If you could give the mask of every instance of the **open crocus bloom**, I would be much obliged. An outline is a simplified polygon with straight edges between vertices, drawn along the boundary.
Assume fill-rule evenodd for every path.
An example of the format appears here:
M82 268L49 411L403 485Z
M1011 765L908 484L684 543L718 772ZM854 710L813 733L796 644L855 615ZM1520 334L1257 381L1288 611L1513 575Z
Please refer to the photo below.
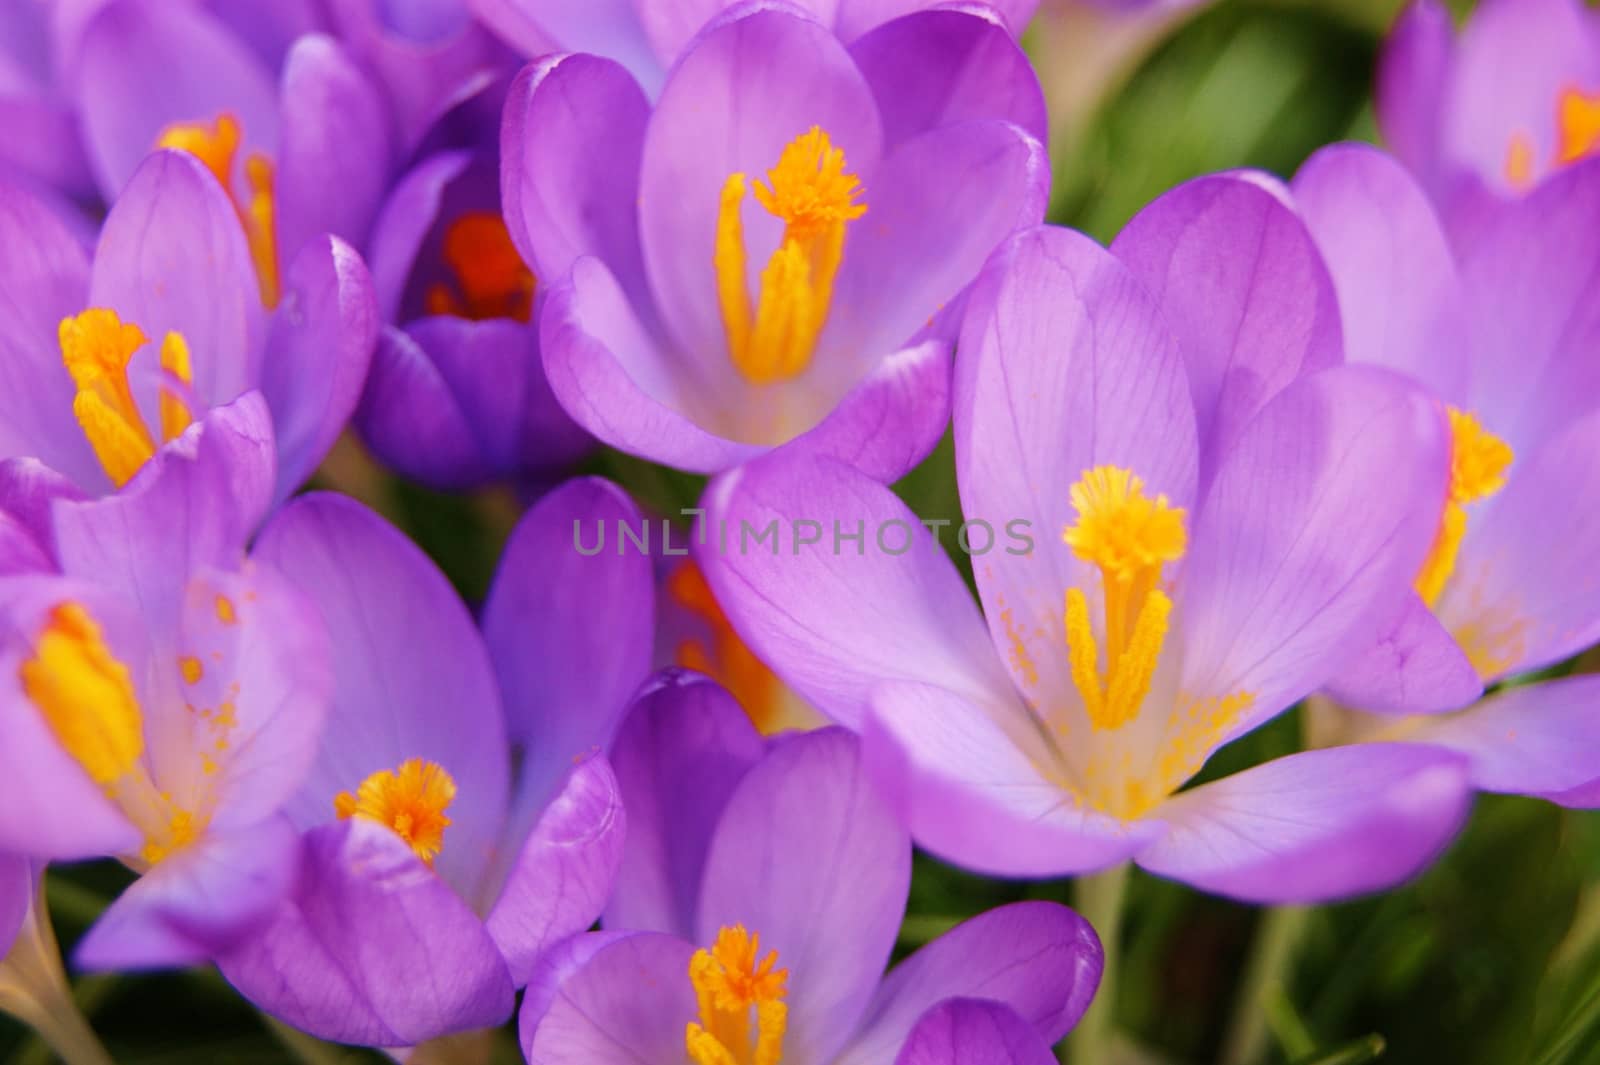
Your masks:
M1063 906L1040 902L1001 907L957 927L884 974L902 919L909 886L911 841L865 775L856 738L838 727L764 741L725 692L704 678L670 671L642 695L617 741L615 763L630 821L623 871L600 933L577 937L551 953L529 985L521 1017L524 1050L536 1065L801 1065L988 1061L1012 1045L1034 1057L1074 1025L1094 994L1102 966L1101 946L1086 922ZM973 1058L937 1053L940 1035L972 1044ZM947 1001L959 996L984 1002L953 1007Z
M647 560L637 555L583 557L571 548L574 521L637 520L630 502L606 482L577 480L546 496L514 532L486 612L487 649L465 607L433 564L396 529L344 497L310 494L287 506L263 531L257 549L318 603L338 653L334 702L320 756L285 812L302 834L303 873L298 889L257 936L219 960L224 973L243 993L276 1016L324 1038L388 1047L408 1046L450 1032L499 1024L511 1014L514 993L546 946L592 925L607 897L620 852L623 815L603 749L648 666L652 590Z
M684 53L653 108L627 71L612 61L583 55L551 57L524 70L510 91L502 143L502 196L512 240L548 292L540 341L550 386L574 419L606 443L669 465L701 472L723 470L799 437L809 449L840 456L883 480L895 478L931 450L947 422L949 346L933 321L964 288L1000 239L1042 216L1047 182L1040 90L1018 46L990 17L959 11L926 11L886 23L846 48L831 31L796 7L747 3L716 19Z
M1152 871L1247 900L1312 900L1388 885L1429 859L1462 821L1466 807L1461 758L1434 748L1395 744L1301 753L1174 795L1217 747L1273 716L1321 684L1349 650L1390 615L1431 539L1436 517L1415 503L1438 497L1447 467L1441 411L1393 374L1344 366L1295 377L1218 447L1222 416L1284 367L1250 368L1282 344L1285 359L1302 360L1311 316L1299 297L1273 315L1248 270L1207 270L1218 298L1193 304L1170 292L1162 308L1112 254L1071 231L1043 227L1016 237L998 252L972 292L957 365L957 474L968 522L1026 531L1027 544L974 546L981 615L951 562L892 493L826 459L776 455L713 484L707 516L730 529L728 552L701 551L700 561L735 625L774 668L834 719L863 731L868 759L925 847L970 867L1008 875L1081 873L1131 858ZM1283 256L1294 229L1273 232L1289 211L1265 228L1241 215L1225 257ZM858 545L800 547L786 529L798 518L866 532ZM1247 372L1207 384L1199 373L1219 336L1231 336ZM746 545L735 530L763 529L778 520L777 553ZM1168 280L1180 283L1187 267L1176 240ZM1222 333L1213 328L1231 314L1249 327ZM1196 209L1189 220L1202 233L1209 215Z
M1505 197L1526 193L1547 176L1600 150L1600 17L1577 0L1488 0L1478 6L1457 38L1449 11L1436 0L1414 0L1397 22L1381 58L1377 89L1377 114L1386 140L1436 198L1453 208L1486 192Z
M99 494L126 484L158 450L211 408L258 388L271 407L278 457L276 496L281 499L305 479L335 439L359 396L376 329L368 271L350 248L328 236L306 244L287 270L283 301L270 317L262 311L250 251L233 207L212 174L188 152L160 151L145 158L106 218L92 262L66 228L37 199L16 189L0 188L0 265L18 297L0 311L0 373L0 460L36 459L84 494ZM7 460L0 468L9 495L25 464Z
M332 691L327 644L317 614L270 566L244 557L244 543L270 504L274 475L270 424L260 396L251 394L210 414L170 443L117 496L91 502L55 501L51 526L52 571L6 577L0 672L5 678L0 769L17 790L0 818L0 849L40 859L67 860L113 855L143 875L100 918L77 949L81 965L139 967L202 961L258 928L297 877L298 853L294 831L278 812L310 767Z
M1489 216L1457 260L1422 189L1396 161L1369 147L1342 145L1322 150L1305 165L1292 183L1298 207L1322 248L1337 286L1349 358L1406 372L1450 408L1452 478L1436 504L1437 530L1426 561L1413 577L1415 593L1391 628L1342 670L1331 692L1349 706L1391 713L1449 710L1471 703L1486 685L1560 661L1600 639L1600 369L1594 358L1600 327L1592 289L1600 266L1600 160L1576 164ZM1480 768L1500 766L1479 782L1494 789L1556 794L1600 777L1600 704L1580 697L1584 682L1548 686L1548 705L1534 690L1499 696L1471 713L1505 721L1507 699L1521 709L1523 727L1478 728L1459 720L1370 722L1358 732L1432 739L1435 728L1472 753ZM1522 768L1518 779L1504 767L1508 757Z

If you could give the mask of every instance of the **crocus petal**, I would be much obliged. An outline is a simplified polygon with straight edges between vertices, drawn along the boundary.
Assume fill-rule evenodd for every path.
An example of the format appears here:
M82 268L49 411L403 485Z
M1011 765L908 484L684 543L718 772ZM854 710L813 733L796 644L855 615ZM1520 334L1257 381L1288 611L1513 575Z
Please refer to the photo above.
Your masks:
M1345 144L1319 150L1295 175L1293 189L1297 204L1333 275L1342 318L1346 362L1378 364L1414 376L1450 403L1464 403L1470 363L1464 354L1469 350L1460 278L1442 227L1420 185L1396 160L1369 146Z
M553 943L592 927L605 906L622 859L625 819L617 781L604 757L589 756L572 769L561 789L545 808L531 835L527 838L485 923L504 957L514 984L526 984L541 953Z
M265 5L232 3L227 0L212 0L204 6L218 19L226 24L238 39L246 43L258 54L269 70L277 70L282 66L294 43L304 36L319 32L323 28L324 20L320 11L320 0L281 0Z
M1507 441L1517 455L1530 454L1540 443L1595 406L1600 390L1600 361L1592 357L1600 340L1600 302L1592 299L1600 274L1600 159L1590 159L1569 167L1541 183L1536 191L1516 203L1495 210L1464 256L1462 270L1471 316L1474 368L1470 406L1489 430Z
M1453 30L1450 12L1437 0L1413 0L1400 15L1387 36L1379 58L1374 94L1378 121L1386 143L1428 186L1438 179L1438 153L1443 97L1453 56Z
M207 961L261 930L298 879L300 854L298 835L285 819L275 818L247 828L211 833L154 866L112 903L79 943L73 957L78 966L89 969L120 970L192 965Z
M632 0L607 0L603 2L573 2L569 0L468 0L468 5L479 20L520 54L530 57L543 56L560 51L584 53L617 61L652 95L659 90L666 66L656 55L640 21L640 14Z
M726 439L701 428L668 401L677 390L669 375L669 359L640 321L615 276L596 258L583 258L574 263L570 278L550 293L540 319L540 345L549 386L574 420L605 443L663 464L696 472L716 472L733 467L763 452L763 448Z
M921 11L929 6L925 0L840 0L835 30L845 41L852 41L863 34L893 19ZM1000 18L1014 36L1020 36L1030 21L1038 4L1038 0L998 0L983 5L986 12L991 11Z
M488 657L465 606L436 567L411 541L370 511L346 497L320 493L302 496L278 513L259 538L254 556L279 570L320 609L334 649L334 701L318 759L301 790L285 809L301 829L333 820L335 795L356 789L372 772L394 770L407 759L421 758L443 767L458 785L436 869L466 897L473 897L499 838L507 799L509 758L500 703Z
M671 671L660 676L636 701L617 739L612 756L628 817L628 829L620 876L604 917L606 928L647 929L692 937L704 865L712 834L733 789L763 754L763 741L742 709L724 689L699 674Z
M1194 407L1201 468L1208 476L1261 406L1298 376L1341 362L1339 307L1331 278L1305 224L1295 214L1286 189L1264 174L1240 172L1199 177L1161 196L1132 219L1113 243L1112 251L1155 296L1165 319L1186 341L1182 348Z
M951 365L949 343L930 339L891 354L864 378L819 425L796 438L789 446L804 449L815 455L837 459L886 484L899 479L925 458L939 442L948 424Z
M894 679L922 680L981 695L1010 690L1002 666L988 642L976 605L950 560L914 514L888 488L834 461L780 452L714 482L706 498L706 525L695 555L720 605L755 654L823 713L852 728L863 720L870 690L878 682Z
M0 275L7 279L0 305L0 457L34 456L87 488L102 488L108 483L71 411L75 388L61 360L56 331L61 318L81 312L88 290L89 262L80 244L45 203L15 186L0 186Z
M55 500L81 501L86 498L82 491L62 474L32 458L14 458L0 461L0 509L26 529L43 549L53 557L55 553L55 536L52 511Z
M77 113L67 102L43 96L0 94L0 128L6 129L8 136L0 146L0 168L76 200L88 200L94 197L96 189L82 141L81 127ZM0 80L5 80L4 57L0 57Z
M875 997L865 1026L837 1065L862 1065L887 1060L929 1007L952 997L985 999L1009 1008L1048 1044L1057 1041L1077 1022L1096 992L1103 965L1103 950L1090 924L1067 907L1047 902L1024 902L1000 907L962 923L913 954L890 973Z
M855 41L849 49L877 98L886 145L893 146L928 129L972 119L1000 119L1018 126L1043 145L1048 134L1043 93L1033 69L997 12L985 8L972 10L924 10L885 23Z
M273 440L267 407L259 393L248 393L227 406L216 408L163 448L117 495L87 502L56 502L54 520L58 559L64 572L85 576L139 604L150 625L167 632L175 624L187 578L204 567L233 570L241 563L249 537L268 509L275 473Z
M264 929L218 960L224 974L247 998L286 1022L324 1039L375 1046L409 1046L446 1033L499 1025L512 1013L514 990L504 962L482 923L441 878L424 866L405 842L386 828L357 818L313 830L305 836L301 879L291 899L282 904Z
M226 112L239 121L243 154L258 150L272 157L278 145L277 101L272 80L262 63L222 25L205 12L156 0L124 0L105 5L84 30L77 57L77 97L89 154L104 197L114 199L168 126L182 122L210 123Z
M438 218L445 196L451 185L468 172L474 160L470 152L450 151L428 156L397 181L372 228L372 239L367 248L367 258L382 319L390 324L402 321L402 303L417 263L418 254Z
M1446 746L1471 758L1472 785L1484 790L1541 796L1560 800L1560 794L1600 782L1600 676L1580 675L1505 689L1463 713L1433 722L1412 735L1417 741Z
M690 371L712 383L735 379L724 333L713 257L722 191L730 174L762 175L776 164L786 144L816 125L824 130L853 173L872 174L880 154L881 132L870 90L842 44L824 27L790 6L747 6L707 28L673 69L649 122L642 156L638 205L644 259L658 305ZM756 284L768 250L776 248L782 224L747 196L743 212L745 242L749 250L749 284ZM910 337L909 331L895 338L894 345Z
M1248 699L1230 731L1247 729L1330 679L1345 656L1370 644L1380 627L1396 616L1435 534L1448 471L1448 442L1442 414L1431 398L1396 375L1371 367L1337 367L1298 380L1261 411L1223 463L1196 523L1177 602L1185 642L1181 691L1196 699Z
M701 886L697 942L709 948L720 928L741 925L760 936L762 950L776 950L781 964L791 972L784 1051L801 1061L830 1061L853 1030L888 961L904 912L910 880L911 841L863 772L858 739L841 729L831 728L784 737L735 787L711 841Z
M1161 830L1159 822L1122 822L1087 809L1061 782L1044 775L1053 758L1016 703L984 704L927 684L893 683L876 688L862 737L867 759L877 783L923 848L961 865L993 875L1033 877L1075 874L1111 866L1134 854Z
M1420 598L1414 594L1408 597L1395 620L1383 629L1381 638L1343 662L1328 689L1341 704L1373 712L1407 714L1460 708L1476 700L1483 690L1482 679L1459 645Z
M539 981L539 994L530 989L521 1014L521 1043L529 1065L654 1065L685 1060L685 1026L698 1016L696 999L688 974L694 947L677 937L648 932L616 936L598 935L571 940L567 949L579 951L578 959L567 959L560 981Z
M589 55L555 56L522 70L509 90L501 139L502 199L508 232L540 281L551 283L564 279L575 260L587 254L603 259L636 303L647 298L636 222L641 152L650 107L636 81L616 62Z
M1007 1006L986 999L950 999L926 1012L912 1030L894 1061L896 1065L1049 1065L1056 1061L1047 1042L1030 1025Z
M1041 647L1039 630L1059 633L1063 591L1099 580L1092 568L1058 544L1061 531L1072 522L1071 487L1092 467L1109 464L1133 471L1152 496L1162 494L1175 506L1189 508L1196 494L1197 450L1193 409L1181 355L1147 291L1114 256L1079 233L1039 226L1009 241L995 255L973 288L963 325L956 368L954 414L957 474L965 516L1027 540L1026 549L1006 545L1004 557L974 560L974 571L995 647L1012 649L1008 664L1019 687L1036 698L1071 690L1067 657L1056 644ZM1036 550L1034 536L1047 546Z
M1386 888L1408 878L1436 857L1464 822L1470 803L1466 759L1439 747L1383 743L1321 749L1287 756L1183 793L1159 807L1169 831L1135 859L1147 870L1216 893L1256 903L1313 903Z
M274 417L275 435L280 456L276 498L282 501L307 479L335 441L360 400L377 335L378 319L371 279L362 260L353 249L337 238L321 236L303 246L287 271L283 300L272 320L260 383Z
M0 576L8 576L20 573L36 573L49 572L55 568L46 546L42 545L29 528L0 508Z
M235 208L211 173L188 152L165 150L152 154L139 166L107 216L95 256L90 291L90 305L113 308L123 320L135 323L158 345L167 332L181 333L191 351L194 393L205 406L227 402L252 386L260 374L259 357L264 328L255 270Z
M362 248L384 192L390 165L389 126L380 95L339 44L324 35L308 35L296 41L284 61L281 95L283 110L282 144L275 173L279 250L285 256L295 255L307 241L325 232Z

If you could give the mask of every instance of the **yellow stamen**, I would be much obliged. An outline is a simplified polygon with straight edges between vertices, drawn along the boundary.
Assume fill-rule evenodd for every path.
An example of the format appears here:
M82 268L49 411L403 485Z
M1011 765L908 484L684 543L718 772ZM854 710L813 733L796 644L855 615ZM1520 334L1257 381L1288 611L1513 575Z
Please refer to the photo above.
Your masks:
M1574 85L1562 90L1558 100L1558 136L1557 165L1567 165L1600 151L1600 92L1586 93Z
M531 318L536 279L515 248L501 215L484 212L472 212L461 215L448 227L443 241L442 258L454 276L456 292L443 283L433 285L425 296L429 314L445 314L477 320L500 317L526 322Z
M170 441L181 435L194 420L185 394L192 385L192 370L188 345L182 335L176 332L168 332L164 337L160 353L161 366L172 381L163 383L160 389L160 416L164 441Z
M64 363L78 390L72 408L96 455L113 483L120 488L155 454L156 444L140 413L129 386L127 368L134 354L148 339L135 323L122 323L115 311L104 308L91 308L76 316L62 319L57 332Z
M234 162L242 139L240 124L234 115L224 112L209 126L204 123L180 123L167 127L158 138L156 147L183 150L196 157L216 178L234 206L244 230L256 270L262 303L269 308L275 307L280 297L280 279L275 225L276 217L271 161L259 153L252 153L245 162L245 179L249 194L243 202L234 194L233 179Z
M27 697L37 706L58 742L82 767L96 785L110 786L135 768L143 752L142 714L128 668L110 651L100 628L82 605L71 601L54 607L31 657L21 664L21 680Z
M1415 581L1416 591L1430 607L1437 602L1455 568L1467 526L1466 506L1491 496L1504 487L1513 455L1511 448L1502 440L1483 428L1475 416L1452 407L1448 411L1452 436L1451 475L1448 493L1434 541Z
M355 794L342 792L334 798L335 813L342 819L359 816L387 826L408 843L420 859L430 866L442 848L444 831L452 822L444 813L455 797L457 789L452 777L443 767L418 757L402 762L397 771L383 770L373 773L362 782Z
M731 359L739 371L752 383L763 384L795 377L806 369L830 310L833 286L843 255L847 225L866 213L858 177L846 171L844 154L818 126L789 142L768 177L769 186L756 182L752 193L761 206L786 224L782 238L762 272L754 313L746 284L746 253L741 215L747 176L737 172L729 176L721 190L714 256L719 301Z
M737 634L716 599L698 566L687 561L671 573L667 582L667 591L673 601L702 620L710 631L710 643L697 638L683 640L676 649L677 664L712 677L732 694L759 730L767 734L781 727L783 684L748 647Z
M776 969L777 951L760 958L759 935L748 933L742 925L721 928L711 950L699 949L690 960L689 977L697 997L700 1021L687 1024L686 1043L689 1059L697 1065L780 1065L787 1018L786 995L787 970Z
M1080 559L1095 564L1101 572L1104 599L1105 667L1100 669L1100 650L1091 627L1087 597L1080 588L1067 590L1064 621L1072 679L1084 701L1088 718L1095 729L1117 729L1136 719L1148 691L1168 628L1172 602L1157 586L1164 563L1181 558L1187 548L1183 509L1170 507L1164 494L1152 499L1144 494L1142 480L1125 469L1102 465L1086 471L1070 491L1078 520L1063 531L1063 539Z

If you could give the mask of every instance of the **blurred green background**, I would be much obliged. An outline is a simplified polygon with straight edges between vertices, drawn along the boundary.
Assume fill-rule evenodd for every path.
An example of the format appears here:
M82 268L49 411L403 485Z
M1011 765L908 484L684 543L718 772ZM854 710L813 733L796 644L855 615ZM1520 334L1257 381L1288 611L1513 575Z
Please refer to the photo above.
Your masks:
M1600 1061L1600 814L1574 813L1528 799L1480 798L1468 830L1443 860L1414 884L1379 897L1311 910L1266 911L1214 899L1135 872L1122 925L1123 955L1116 981L1116 1020L1125 1037L1109 1064L1350 1065L1375 1060L1402 1065L1573 1065ZM1114 16L1048 2L1027 38L1052 100L1055 183L1052 218L1107 241L1141 205L1182 180L1208 171L1253 165L1287 176L1314 148L1337 139L1375 139L1370 90L1377 45L1399 6L1391 0L1228 1L1194 10ZM76 995L117 1062L322 1063L382 1060L376 1054L326 1046L265 1021L209 970L136 977L98 976L77 981ZM362 494L413 534L474 603L483 595L512 513L503 498L453 499L395 483L365 481ZM1071 884L989 882L919 858L900 948L907 951L974 913L1019 898L1071 899ZM102 864L52 873L48 892L59 933L67 948L128 877L116 866ZM692 503L700 482L622 456L604 453L590 464L664 513ZM949 440L898 487L923 517L958 515ZM1302 716L1297 710L1219 754L1204 774L1209 778L1298 748ZM510 1029L432 1049L431 1061L519 1061ZM26 1031L0 1016L0 1061L34 1065L53 1059ZM351 484L335 472L324 485Z

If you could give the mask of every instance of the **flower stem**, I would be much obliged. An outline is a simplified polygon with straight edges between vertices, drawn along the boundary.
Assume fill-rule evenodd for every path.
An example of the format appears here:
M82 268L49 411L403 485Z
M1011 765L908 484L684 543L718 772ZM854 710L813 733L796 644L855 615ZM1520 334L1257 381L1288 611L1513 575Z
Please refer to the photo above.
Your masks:
M1095 874L1078 878L1075 882L1075 904L1078 911L1092 926L1100 939L1104 954L1104 966L1098 991L1086 1012L1067 1039L1068 1061L1078 1065L1104 1065L1112 1060L1111 1051L1115 1036L1114 1026L1120 945L1120 927L1130 869L1129 864L1123 863Z
M1255 1065L1265 1058L1269 1028L1268 1005L1274 995L1283 992L1308 924L1309 908L1285 906L1266 909L1260 917L1220 1059L1223 1065Z
M67 1065L112 1065L112 1061L87 1023L72 994L61 962L58 944L50 920L41 881L29 911L8 954L0 962L0 1008L33 1028Z

